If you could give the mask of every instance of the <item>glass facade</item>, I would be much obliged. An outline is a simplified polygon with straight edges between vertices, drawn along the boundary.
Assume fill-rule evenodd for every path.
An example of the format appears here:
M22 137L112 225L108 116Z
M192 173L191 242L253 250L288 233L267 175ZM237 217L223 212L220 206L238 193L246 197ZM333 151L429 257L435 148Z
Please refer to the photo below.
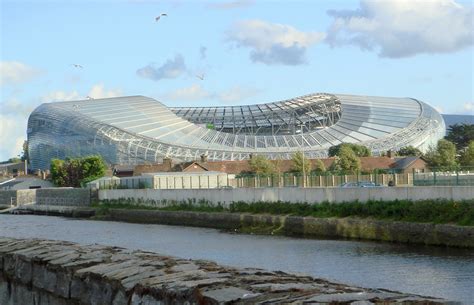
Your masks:
M169 108L152 98L135 96L42 104L31 113L28 124L28 140L31 165L32 169L47 169L52 158L74 157L100 153L109 164L138 164L160 162L165 156L178 160L194 160L204 153L211 160L240 160L248 158L250 154L262 154L272 159L279 158L289 159L294 152L303 150L308 158L325 157L329 147L345 142L362 144L370 148L374 155L412 145L424 150L444 136L445 128L443 118L431 106L414 99L343 95L320 93L278 102L254 105L219 107L193 107Z

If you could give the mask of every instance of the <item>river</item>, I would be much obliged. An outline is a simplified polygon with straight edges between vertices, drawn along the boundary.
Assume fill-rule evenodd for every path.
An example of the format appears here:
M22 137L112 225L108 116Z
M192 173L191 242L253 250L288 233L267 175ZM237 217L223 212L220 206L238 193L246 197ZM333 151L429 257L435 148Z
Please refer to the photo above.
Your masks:
M225 265L244 267L254 267L291 272L305 273L313 276L363 287L381 288L430 296L440 297L463 302L463 304L474 304L474 250L384 243L341 240L324 240L302 239L274 236L261 236L224 233L213 229L136 224L113 222L70 219L57 217L24 215L0 215L0 236L20 238L35 238L65 240L85 244L93 243L145 250L184 258L212 260Z

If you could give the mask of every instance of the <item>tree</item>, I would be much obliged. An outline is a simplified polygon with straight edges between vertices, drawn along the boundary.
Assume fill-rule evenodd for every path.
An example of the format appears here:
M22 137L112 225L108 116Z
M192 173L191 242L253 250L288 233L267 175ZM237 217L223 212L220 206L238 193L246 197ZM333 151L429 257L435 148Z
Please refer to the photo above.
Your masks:
M460 162L462 166L474 166L474 140L470 140L472 141L469 141L468 147L462 152L460 158Z
M336 158L332 165L330 169L333 171L346 171L355 172L360 170L361 168L361 163L359 158L353 150L349 147L345 146L346 147L341 147L339 154Z
M455 144L458 151L461 151L469 145L469 142L474 140L474 124L468 124L462 123L464 124L456 124L448 126L448 133L445 139Z
M359 157L366 157L371 156L371 152L370 149L362 145L355 144L349 143L343 143L338 145L330 147L328 151L329 156L332 157L336 156L340 156L340 152L343 147L345 147L349 148Z
M326 171L326 168L324 164L320 159L316 159L314 163L313 171L317 173L321 173Z
M57 186L67 186L78 187L88 182L92 181L105 175L106 166L101 156L89 156L82 158L73 158L64 160L54 159L51 162L51 168L50 166L52 181Z
M292 155L292 171L302 173L309 174L311 170L311 163L309 159L304 157L303 152L299 151Z
M249 160L249 164L252 171L258 175L265 174L272 174L275 170L273 165L265 156L261 155L257 155L253 157Z
M416 156L420 157L424 155L423 154L419 149L414 147L415 146L406 146L397 151L397 155L400 156Z
M66 186L67 174L66 170L64 166L64 160L56 159L52 159L51 162L50 169L52 182L57 186Z
M101 157L97 155L92 155L94 156L85 157L82 161L82 176L83 178L81 183L87 183L91 181L95 180L105 175L106 167L105 163Z
M21 158L22 161L28 161L29 159L28 146L28 142L26 139L23 144L23 150Z
M425 156L427 160L428 164L431 168L438 168L442 170L454 170L458 165L456 161L456 146L451 142L444 139L438 141L436 148L431 147Z

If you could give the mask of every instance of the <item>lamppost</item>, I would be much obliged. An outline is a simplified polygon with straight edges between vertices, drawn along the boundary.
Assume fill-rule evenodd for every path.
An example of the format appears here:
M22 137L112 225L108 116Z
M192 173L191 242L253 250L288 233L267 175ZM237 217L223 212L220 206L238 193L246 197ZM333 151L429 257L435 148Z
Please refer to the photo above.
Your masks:
M304 144L304 129L303 129L305 125L304 124L300 124L301 142L302 159L303 177L303 188L307 187L306 186L306 176L305 161Z

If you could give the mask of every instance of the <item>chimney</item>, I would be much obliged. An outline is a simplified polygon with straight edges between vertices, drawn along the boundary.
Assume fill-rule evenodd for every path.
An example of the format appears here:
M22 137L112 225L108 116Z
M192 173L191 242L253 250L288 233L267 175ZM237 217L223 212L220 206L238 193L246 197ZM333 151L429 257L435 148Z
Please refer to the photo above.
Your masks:
M387 157L391 159L393 158L393 155L392 150L388 150L387 153Z
M164 158L163 159L163 164L166 165L166 166L170 171L172 167L172 159L168 157Z
M205 154L201 154L200 156L200 160L203 164L204 163L208 161L208 156Z

